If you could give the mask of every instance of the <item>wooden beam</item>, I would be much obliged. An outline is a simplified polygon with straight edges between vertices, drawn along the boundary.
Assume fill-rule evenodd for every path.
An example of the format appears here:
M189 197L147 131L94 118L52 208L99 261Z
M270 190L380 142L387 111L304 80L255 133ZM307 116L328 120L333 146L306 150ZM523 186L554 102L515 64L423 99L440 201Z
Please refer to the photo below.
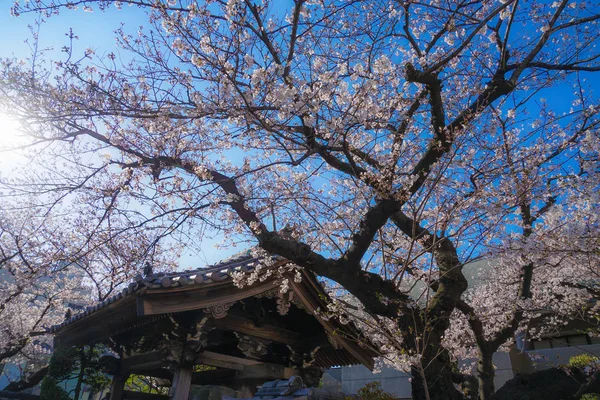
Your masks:
M173 380L173 373L166 368L144 369L139 370L134 368L129 371L131 375L132 374L151 377L169 380Z
M236 357L218 353L207 351L199 353L195 360L196 364L202 364L228 369L239 371L243 370L244 366L250 365L261 364L259 361Z
M238 373L237 371L229 369L218 369L214 370L199 372L194 372L192 375L192 384L197 385L217 385L225 383L227 385L229 385L235 380Z
M105 339L111 336L122 327L130 325L137 317L135 306L135 298L129 296L120 299L83 318L73 322L59 330L55 335L54 343L56 348L67 348L74 345L84 345L96 341ZM143 288L140 293L144 292Z
M128 372L133 370L138 371L149 370L163 367L165 363L165 357L163 353L159 351L152 352L133 356L125 358L121 361L121 371Z
M268 291L278 284L277 280L272 280L261 284L239 289L227 281L215 287L200 285L194 290L177 291L173 290L162 293L152 292L147 292L145 296L138 298L137 309L138 316L146 315L162 314L196 310L234 302Z
M170 398L166 395L154 394L145 393L130 391L124 391L125 397L128 400L167 400Z
M252 320L234 315L229 315L225 318L212 320L212 323L216 328L243 333L252 336L265 339L276 342L292 345L297 345L302 343L303 339L301 335L293 331L275 326L271 325L265 325L257 326Z
M169 400L188 400L191 386L192 373L192 369L189 367L179 367L175 372L172 386L169 395Z
M263 363L261 364L245 366L238 376L238 379L261 379L267 381L267 380L282 379L289 379L293 375L297 375L298 371L292 368L288 368L282 365L267 363Z
M315 317L327 332L332 335L336 334L337 327L339 326L335 319L324 320L319 314L313 312L322 305L322 300L318 297L324 293L322 289L316 286L314 280L307 279L303 279L299 284L291 280L290 285L295 294L309 311L313 313ZM373 370L374 366L374 362L373 358L356 344L351 342L346 338L338 334L336 338L343 348L369 369Z

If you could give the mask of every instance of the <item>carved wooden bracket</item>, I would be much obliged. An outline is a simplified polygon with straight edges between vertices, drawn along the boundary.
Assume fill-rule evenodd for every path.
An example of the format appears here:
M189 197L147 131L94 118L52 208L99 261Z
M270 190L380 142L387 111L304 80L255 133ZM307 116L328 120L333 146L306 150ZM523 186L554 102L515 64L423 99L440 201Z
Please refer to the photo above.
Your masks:
M342 349L342 347L338 340L336 340L332 334L328 333L327 334L327 338L332 347L337 350Z
M233 332L239 341L237 347L247 358L259 360L267 354L268 348L268 341L261 341L260 339L241 334L237 332Z
M320 346L316 346L309 352L300 353L295 351L291 346L287 346L288 350L290 351L289 355L290 365L295 367L302 368L308 368L312 366L316 361L316 356L321 347Z
M224 318L227 314L228 311L234 303L225 303L221 304L218 304L204 309L203 311L208 314L211 314L213 318L218 319Z
M294 292L290 290L286 293L283 293L279 292L276 300L277 308L278 313L283 316L287 314L290 308L292 300L293 300L294 296Z
M302 368L307 368L312 366L316 360L316 355L318 352L320 348L320 346L316 346L310 353L306 354L304 354L304 360L302 366Z
M277 310L280 315L286 315L292 303L293 304L300 309L301 309L309 314L312 314L312 312L306 308L302 302L298 297L294 295L294 291L290 290L286 293L281 293L278 287L277 287L254 296L257 298L263 298L276 299L277 306Z

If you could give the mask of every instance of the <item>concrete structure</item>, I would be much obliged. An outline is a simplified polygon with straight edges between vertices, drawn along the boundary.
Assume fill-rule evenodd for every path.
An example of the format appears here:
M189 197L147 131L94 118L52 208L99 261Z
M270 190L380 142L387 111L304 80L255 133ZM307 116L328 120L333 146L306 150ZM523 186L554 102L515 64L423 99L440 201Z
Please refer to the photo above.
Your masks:
M521 351L515 348L509 352L499 352L493 355L493 361L496 368L495 385L497 390L518 373L530 373L568 363L571 357L582 354L588 354L600 357L600 344L587 344L579 346L567 346L536 350L527 350ZM389 368L384 368L377 374L360 365L342 367L338 369L339 384L345 394L355 394L369 382L379 381L383 390L393 394L402 400L411 399L411 386L408 374Z
M493 361L496 371L494 383L497 390L518 373L528 374L568 363L571 357L582 354L586 354L600 356L600 338L591 337L585 333L586 326L576 323L572 323L567 326L556 336L530 341L517 340L511 352L499 352L494 354ZM378 373L373 373L365 367L359 365L340 367L339 372L339 381L343 391L348 394L354 394L368 382L379 381L383 390L396 395L401 399L411 399L411 386L408 374L389 368L384 368ZM485 272L493 263L484 260L467 264L463 268L463 273L467 280L470 287L478 286L485 278ZM422 292L424 285L415 285L412 292L416 295ZM464 363L470 363L475 360L465 360Z

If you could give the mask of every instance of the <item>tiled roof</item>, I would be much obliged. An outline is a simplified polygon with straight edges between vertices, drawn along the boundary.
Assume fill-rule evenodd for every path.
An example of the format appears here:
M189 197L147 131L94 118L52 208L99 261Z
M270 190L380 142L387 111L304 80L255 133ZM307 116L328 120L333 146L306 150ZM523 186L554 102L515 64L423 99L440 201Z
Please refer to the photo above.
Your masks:
M32 342L33 348L34 348L36 352L48 355L52 354L53 350L53 348L51 344L46 343L39 340L33 340Z
M173 288L191 285L198 285L224 281L230 279L233 272L248 272L253 270L259 258L251 256L251 250L248 250L223 260L218 263L211 266L190 270L167 273L158 273L145 276L138 274L134 279L127 287L117 294L102 301L93 306L87 307L81 312L59 324L49 328L49 333L55 333L64 327L93 313L121 299L129 296L143 288L147 288L147 290L158 289ZM276 259L281 257L273 256L272 258Z

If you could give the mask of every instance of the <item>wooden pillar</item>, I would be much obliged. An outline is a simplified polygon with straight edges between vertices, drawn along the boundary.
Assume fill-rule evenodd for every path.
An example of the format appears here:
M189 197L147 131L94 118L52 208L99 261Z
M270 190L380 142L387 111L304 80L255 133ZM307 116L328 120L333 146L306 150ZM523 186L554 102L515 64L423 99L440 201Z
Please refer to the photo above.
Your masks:
M240 393L240 397L243 399L253 398L257 390L257 386L260 386L263 382L258 380L254 380L250 379L251 380L244 380L241 385L239 391Z
M169 394L169 400L188 400L191 386L192 372L191 367L179 367L175 371L172 385Z
M123 398L124 386L130 374L124 375L117 374L113 376L110 391L110 400L122 400Z

